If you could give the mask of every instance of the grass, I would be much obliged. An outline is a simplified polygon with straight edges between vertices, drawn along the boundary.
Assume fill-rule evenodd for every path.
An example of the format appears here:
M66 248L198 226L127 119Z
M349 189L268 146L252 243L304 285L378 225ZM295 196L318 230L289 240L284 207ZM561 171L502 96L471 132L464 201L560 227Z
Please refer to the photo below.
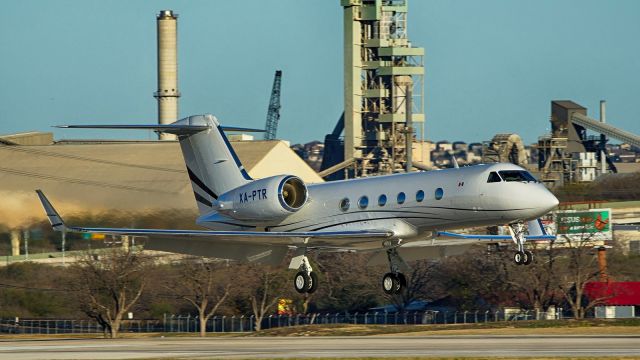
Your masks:
M251 333L208 333L206 337L218 337L273 336L277 337L300 336L419 336L442 335L567 335L635 335L640 336L640 319L615 319L610 320L563 320L502 322L494 322L470 324L426 325L371 325L349 324L327 324L305 325L270 329ZM102 338L101 334L60 334L54 335L20 334L6 335L1 336L6 339ZM198 333L133 333L121 332L119 338L129 339L163 337L187 337L194 338L198 337Z
M255 333L247 334L247 336L357 336L380 335L451 335L455 334L466 335L487 335L530 334L534 335L553 334L587 335L598 334L629 334L640 335L640 319L618 319L614 320L566 320L499 322L468 324L431 325L356 325L348 324L308 325L270 329Z

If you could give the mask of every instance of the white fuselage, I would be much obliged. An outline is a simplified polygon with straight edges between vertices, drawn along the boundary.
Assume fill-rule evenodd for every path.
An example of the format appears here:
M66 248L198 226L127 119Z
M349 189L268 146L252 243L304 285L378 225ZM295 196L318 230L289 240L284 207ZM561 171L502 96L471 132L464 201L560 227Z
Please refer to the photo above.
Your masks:
M405 241L423 239L432 231L479 226L500 225L537 218L545 214L557 205L557 199L539 182L506 181L488 182L489 173L510 170L525 171L517 165L501 164L480 165L437 171L407 173L314 184L308 186L309 200L299 211L293 213L277 224L268 226L246 223L270 231L313 231L387 229L394 231L394 237ZM201 223L201 225L214 229L228 229L228 225L215 222ZM349 202L348 209L344 202Z

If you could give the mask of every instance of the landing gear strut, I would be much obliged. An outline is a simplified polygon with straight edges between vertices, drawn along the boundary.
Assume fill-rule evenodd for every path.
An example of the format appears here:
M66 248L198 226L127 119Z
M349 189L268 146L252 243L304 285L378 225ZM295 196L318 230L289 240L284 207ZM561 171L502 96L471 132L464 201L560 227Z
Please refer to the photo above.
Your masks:
M516 223L514 224L510 224L509 227L511 234L513 240L517 247L517 250L514 254L513 258L515 263L519 265L529 265L533 260L533 252L524 249L524 245L526 241L524 228L524 224L520 223Z
M295 290L299 293L308 293L310 294L316 291L318 286L318 278L311 266L307 257L303 250L303 254L293 257L290 264L289 269L297 269L299 270L294 277L294 281L293 281Z
M399 270L403 269L407 269L408 267L404 261L399 255L396 247L386 249L390 267L390 271L383 276L382 281L382 287L384 292L389 295L401 293L407 285L407 281L405 275Z

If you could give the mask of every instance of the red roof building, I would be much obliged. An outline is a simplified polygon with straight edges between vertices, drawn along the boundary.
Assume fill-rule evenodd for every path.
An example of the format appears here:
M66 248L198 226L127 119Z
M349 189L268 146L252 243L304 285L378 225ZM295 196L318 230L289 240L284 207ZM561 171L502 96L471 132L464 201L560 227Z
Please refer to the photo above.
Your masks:
M585 289L586 296L591 299L603 299L602 304L606 306L640 306L640 282L591 282L586 284Z

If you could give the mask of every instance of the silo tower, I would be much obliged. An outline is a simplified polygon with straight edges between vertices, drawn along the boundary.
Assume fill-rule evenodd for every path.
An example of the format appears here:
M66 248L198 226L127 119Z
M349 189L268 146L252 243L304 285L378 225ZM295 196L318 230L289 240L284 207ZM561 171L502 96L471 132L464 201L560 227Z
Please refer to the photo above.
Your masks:
M418 146L414 141L413 127L418 126L423 139L425 117L423 101L424 49L412 46L408 38L407 25L408 0L341 0L344 15L344 161L355 160L349 176L363 176L374 173L380 174L404 171L406 163L411 164L410 147Z
M154 95L158 102L158 124L169 124L178 120L178 99L180 95L178 88L177 47L177 19L178 15L171 10L162 10L157 16L157 68L158 88ZM176 135L162 133L158 136L160 140L174 140Z

